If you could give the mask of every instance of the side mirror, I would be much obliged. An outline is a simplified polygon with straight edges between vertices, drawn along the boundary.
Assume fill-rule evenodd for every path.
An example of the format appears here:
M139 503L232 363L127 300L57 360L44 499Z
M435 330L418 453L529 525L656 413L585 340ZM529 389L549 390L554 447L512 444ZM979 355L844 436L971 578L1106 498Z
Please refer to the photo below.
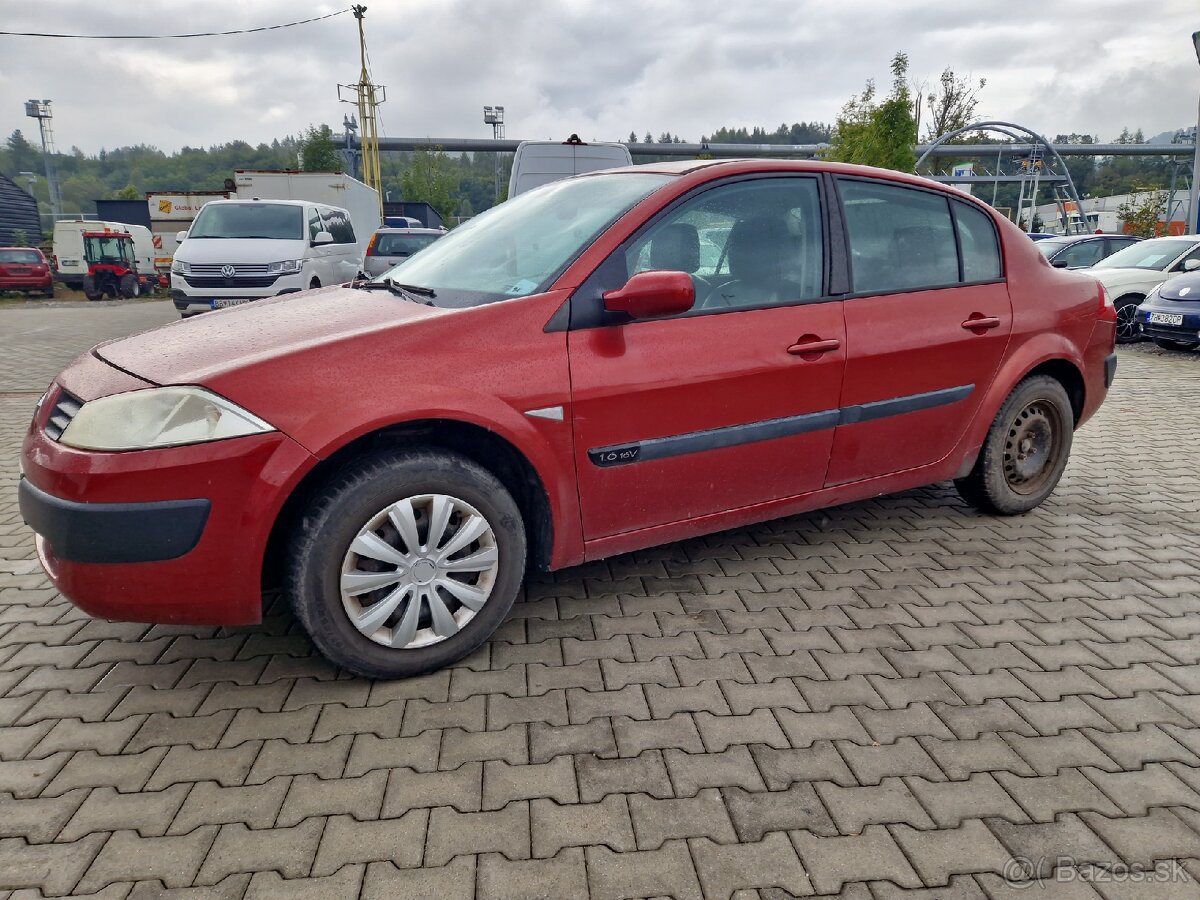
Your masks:
M177 243L183 243L188 236L188 231L184 230L176 233L176 236L175 236Z
M1187 259L1183 264L1183 271L1188 272L1195 271L1200 268L1200 259Z
M311 243L314 246L333 243L334 239L331 233L326 231L321 231L314 236Z
M634 319L651 318L682 313L691 309L695 301L695 289L691 278L686 272L672 271L648 271L635 274L621 289L605 292L603 296L604 308L608 311L625 313Z
M1069 267L1069 261L1065 259L1060 259L1056 260L1052 260L1051 265L1056 268L1065 269Z

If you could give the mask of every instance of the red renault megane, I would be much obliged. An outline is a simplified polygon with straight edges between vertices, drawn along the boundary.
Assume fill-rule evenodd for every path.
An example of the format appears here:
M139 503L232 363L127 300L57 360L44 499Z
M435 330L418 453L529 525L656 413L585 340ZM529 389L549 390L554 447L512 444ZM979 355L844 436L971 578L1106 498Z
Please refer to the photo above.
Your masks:
M43 396L24 443L20 509L36 533L40 559L60 591L93 616L159 622L244 624L259 619L263 586L280 584L318 649L345 669L378 678L410 675L446 665L480 646L506 617L525 575L744 524L951 479L967 502L990 513L1015 514L1033 509L1053 491L1067 463L1073 432L1099 408L1114 374L1114 309L1094 278L1054 269L1023 233L978 200L930 181L893 172L818 162L743 160L637 166L571 178L529 192L486 212L374 280L266 300L96 346L66 369Z

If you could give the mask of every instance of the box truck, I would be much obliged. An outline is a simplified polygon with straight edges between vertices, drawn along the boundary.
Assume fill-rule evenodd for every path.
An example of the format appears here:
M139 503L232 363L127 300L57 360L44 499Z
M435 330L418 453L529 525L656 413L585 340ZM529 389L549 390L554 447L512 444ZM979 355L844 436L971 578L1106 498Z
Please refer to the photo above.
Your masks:
M344 173L237 170L234 180L237 199L301 200L348 210L359 250L364 254L375 231L381 224L379 195L374 189Z

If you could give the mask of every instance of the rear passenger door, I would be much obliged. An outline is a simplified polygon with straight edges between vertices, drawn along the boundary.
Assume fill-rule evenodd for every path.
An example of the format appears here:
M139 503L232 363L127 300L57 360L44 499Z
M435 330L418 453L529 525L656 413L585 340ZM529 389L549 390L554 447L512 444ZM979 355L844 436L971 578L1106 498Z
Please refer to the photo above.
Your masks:
M945 457L965 431L996 372L1012 331L1012 310L1003 273L997 232L991 218L976 206L939 191L861 178L837 178L851 269L851 291L844 303L847 339L847 365L841 400L841 417L835 436L826 485L842 484L927 465Z

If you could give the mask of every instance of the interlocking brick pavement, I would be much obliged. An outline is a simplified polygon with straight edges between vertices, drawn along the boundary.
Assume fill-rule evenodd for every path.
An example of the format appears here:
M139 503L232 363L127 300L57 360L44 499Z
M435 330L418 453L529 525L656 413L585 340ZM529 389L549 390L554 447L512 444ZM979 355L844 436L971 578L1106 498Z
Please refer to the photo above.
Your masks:
M1140 347L1122 350L1119 378L1103 411L1079 436L1062 487L1041 510L1014 520L976 515L943 485L657 548L534 579L496 639L453 669L406 682L372 683L346 677L316 657L285 608L272 603L261 626L222 630L91 621L46 586L15 504L16 452L34 402L56 369L93 341L170 318L160 304L0 310L0 897L175 898L724 898L775 900L812 895L849 898L1200 897L1200 627L1200 354L1171 355ZM1121 866L1175 862L1174 884L1121 881Z

